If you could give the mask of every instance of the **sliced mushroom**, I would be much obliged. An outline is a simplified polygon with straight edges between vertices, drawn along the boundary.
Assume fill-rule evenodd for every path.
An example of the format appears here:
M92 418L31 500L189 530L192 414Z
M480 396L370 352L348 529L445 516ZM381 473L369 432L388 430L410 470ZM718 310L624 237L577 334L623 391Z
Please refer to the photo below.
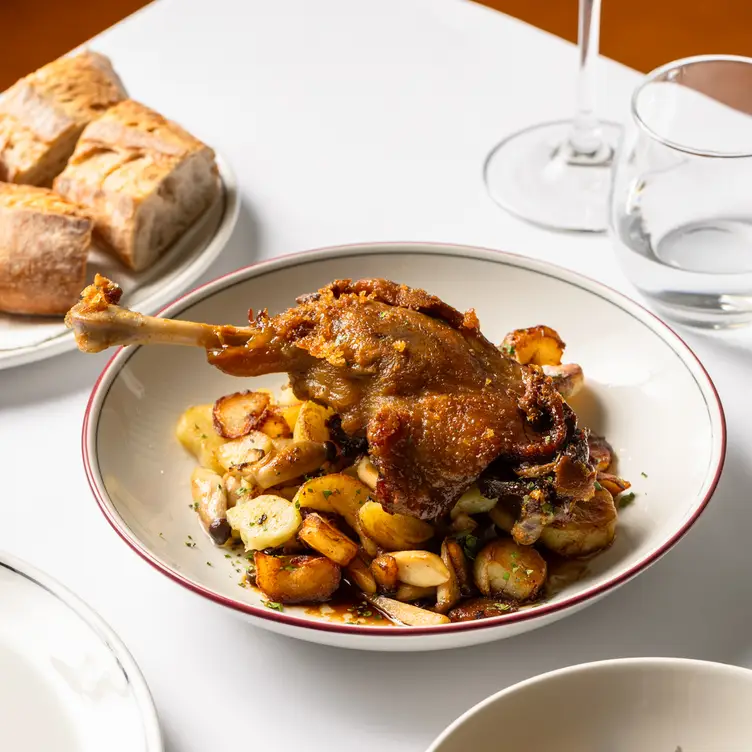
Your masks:
M367 594L372 595L377 592L377 584L368 564L359 552L350 562L346 568L348 576L360 590Z
M449 581L450 573L441 558L432 552L420 550L412 551L394 551L389 555L397 564L399 582L420 587L435 587Z
M231 528L227 518L228 505L226 492L223 486L221 476L211 470L196 466L191 477L191 491L195 507L204 528L216 544L222 545L228 541L231 535Z
M403 583L399 585L394 595L394 599L403 602L412 602L422 600L434 599L436 597L437 589L433 587L420 587Z
M449 578L446 582L439 585L436 590L436 612L445 614L457 604L461 597L460 587L458 579L454 569L454 564L449 553L448 541L446 539L442 542L441 551L441 558L445 565L449 573Z
M405 626L431 626L449 623L450 619L446 616L380 595L366 596L366 600L385 614L394 621Z
M331 456L332 444L304 441L302 442L293 442L273 454L269 458L253 467L253 478L258 485L264 489L284 484L294 479L319 469Z
M396 560L390 555L386 554L377 557L371 562L370 569L379 589L384 592L391 592L395 591L398 585L399 577L399 572Z
M627 490L631 487L631 483L626 480L609 473L599 472L596 477L598 483L614 497Z

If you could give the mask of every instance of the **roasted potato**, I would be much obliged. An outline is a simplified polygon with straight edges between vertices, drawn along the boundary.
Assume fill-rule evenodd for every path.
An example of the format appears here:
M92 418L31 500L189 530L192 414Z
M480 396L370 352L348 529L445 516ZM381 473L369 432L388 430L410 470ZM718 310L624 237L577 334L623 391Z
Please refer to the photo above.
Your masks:
M433 527L426 522L401 514L391 514L385 511L380 504L374 501L368 501L360 507L358 516L359 522L365 534L385 550L393 551L414 549L432 538L435 532Z
M581 367L576 364L563 364L561 365L544 365L542 369L545 375L549 376L558 392L566 399L576 396L581 390L584 385L584 375Z
M330 415L330 410L310 401L306 401L301 406L293 430L293 439L296 441L304 441L325 442L330 440L330 435L326 423Z
M492 540L477 555L474 566L474 576L476 585L483 595L507 597L519 601L527 600L535 596L546 580L547 569L546 562L534 548L527 546L520 546L510 538Z
M270 399L269 395L263 392L243 391L220 397L213 405L213 424L216 431L220 436L229 439L235 439L243 436L256 429L262 424Z
M203 526L206 531L217 545L224 545L231 538L231 528L226 517L228 509L227 495L220 476L211 470L201 467L195 467L191 477L191 488L194 505Z
M269 494L265 494L243 502L227 510L227 519L233 530L239 533L247 551L258 550L280 546L295 537L302 522L300 513L293 503L279 496Z
M217 434L214 428L212 414L213 406L208 404L189 407L181 416L176 427L176 435L181 444L195 457L201 466L221 474L225 470L217 458L217 450L227 441Z
M275 450L272 440L264 433L255 430L249 432L243 437L227 441L216 449L216 456L219 463L226 471L237 470L242 473L249 472L251 466L270 456Z
M407 626L431 626L449 623L450 619L446 616L380 595L366 596L367 601L383 612L392 620Z
M546 326L537 326L528 328L516 330L506 335L500 349L508 356L513 358L523 365L530 364L540 366L553 366L560 365L565 345L556 331Z
M277 603L290 604L312 602L322 602L328 600L340 585L341 575L340 567L325 557L304 555L274 556L256 550L254 557L257 585L269 599Z
M563 556L573 557L590 555L609 546L614 539L617 520L617 511L612 497L608 490L602 488L588 501L579 501L572 509L570 517L567 521L556 521L542 530L540 540L547 548Z
M406 584L421 587L435 587L449 581L450 573L441 558L433 553L421 550L413 551L395 551L388 555L396 561L399 581Z
M294 501L300 508L309 508L320 512L335 513L341 515L350 527L358 532L358 511L369 499L370 490L356 478L343 473L337 473L311 479L303 484L296 495Z
M266 412L262 421L258 429L273 439L292 438L292 432L281 408L275 407L269 407Z
M353 560L358 552L358 545L341 532L332 524L317 513L311 513L306 516L298 533L298 538L307 545L341 566L346 566Z

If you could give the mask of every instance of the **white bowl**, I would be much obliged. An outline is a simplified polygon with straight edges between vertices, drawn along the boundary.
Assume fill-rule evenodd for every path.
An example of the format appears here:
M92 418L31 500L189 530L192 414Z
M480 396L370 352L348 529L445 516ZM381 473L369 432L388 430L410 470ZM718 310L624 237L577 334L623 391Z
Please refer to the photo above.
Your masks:
M706 371L679 337L642 307L600 284L542 262L493 251L461 246L404 243L363 245L315 251L265 262L227 275L183 297L164 311L164 315L210 322L246 323L248 308L276 311L290 306L298 294L317 289L335 278L381 276L427 289L459 309L476 308L484 333L497 343L510 329L544 323L556 328L568 344L566 359L583 365L588 387L575 406L585 424L607 436L619 455L619 472L632 481L638 499L621 515L616 544L588 563L586 573L568 588L537 607L489 620L424 628L361 626L330 622L299 607L287 607L282 614L263 607L259 596L238 586L238 577L223 553L197 534L196 518L189 511L191 460L172 435L179 415L189 405L210 401L251 384L225 375L207 365L201 350L176 347L136 347L117 352L93 389L83 428L84 463L91 487L106 517L127 543L157 569L188 588L249 618L253 623L290 636L342 647L391 650L423 650L471 645L517 634L550 623L587 605L632 578L663 555L689 529L711 497L721 471L725 450L725 429L721 404ZM282 384L283 376L253 380L258 387ZM185 545L188 534L197 538L197 549Z
M155 708L145 680L127 649L115 633L88 606L49 576L10 555L0 554L0 602L2 606L0 629L0 748L9 752L34 752L42 749L57 752L77 752L99 750L110 752L162 752L163 745Z
M752 671L719 663L669 658L633 658L584 664L550 672L515 685L492 696L469 710L449 727L431 746L427 752L553 752L738 752L749 752L752 748L752 725L749 721L749 709L752 704Z

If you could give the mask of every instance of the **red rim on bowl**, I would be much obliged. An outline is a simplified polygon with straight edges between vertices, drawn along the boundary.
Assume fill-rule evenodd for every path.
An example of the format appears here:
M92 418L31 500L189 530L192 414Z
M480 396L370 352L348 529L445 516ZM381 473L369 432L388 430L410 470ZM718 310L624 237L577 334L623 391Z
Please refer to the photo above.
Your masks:
M314 260L363 255L406 252L440 255L470 255L488 260L489 253L501 263L548 275L597 295L619 307L653 331L679 356L684 352L683 362L689 369L693 362L699 372L693 375L704 397L712 425L714 413L720 428L720 442L711 481L702 500L692 515L668 541L627 570L578 594L554 603L479 621L439 625L430 627L388 628L315 621L286 613L281 613L221 595L173 570L150 552L130 531L108 500L94 460L98 414L93 413L94 404L105 396L108 387L129 357L121 346L107 363L94 386L84 416L82 435L82 451L84 467L91 490L103 514L117 533L135 552L156 569L184 587L228 608L265 620L293 627L369 637L387 636L396 639L487 629L527 621L562 612L617 588L657 561L683 537L696 521L711 499L721 475L725 459L727 435L725 417L720 397L709 375L697 356L680 336L654 314L623 294L601 283L562 267L520 255L482 247L440 243L406 242L379 242L336 246L300 252L252 264L222 276L185 294L159 312L169 311L174 316L226 286L229 280L244 281L268 270L291 267Z

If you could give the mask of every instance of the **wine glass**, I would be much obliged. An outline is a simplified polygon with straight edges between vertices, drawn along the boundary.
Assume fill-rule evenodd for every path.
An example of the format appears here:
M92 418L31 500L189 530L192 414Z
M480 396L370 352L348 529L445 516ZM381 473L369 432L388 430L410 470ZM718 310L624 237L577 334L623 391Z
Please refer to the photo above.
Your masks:
M598 54L601 0L580 0L578 37L580 58L577 91L577 110L573 120L549 122L528 127L505 138L489 154L484 165L484 178L490 195L501 207L527 221L551 229L580 232L603 232L607 226L607 208L614 148L621 130L617 124L598 121L595 115L595 96L593 76L593 65Z

